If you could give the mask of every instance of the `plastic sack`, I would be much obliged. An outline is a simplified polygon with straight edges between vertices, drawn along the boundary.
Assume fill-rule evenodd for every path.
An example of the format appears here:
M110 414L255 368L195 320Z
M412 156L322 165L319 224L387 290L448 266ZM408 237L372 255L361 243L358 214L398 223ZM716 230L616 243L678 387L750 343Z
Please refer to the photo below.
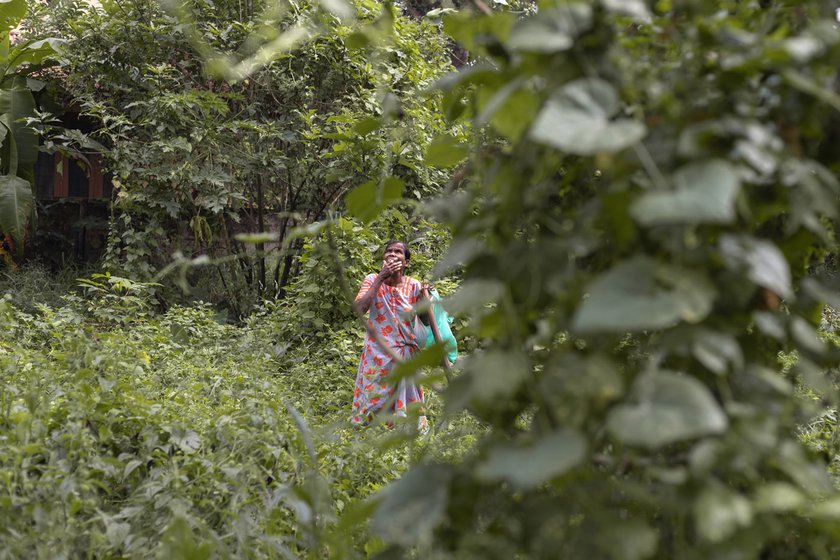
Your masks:
M430 294L433 304L434 315L434 319L440 333L441 341L444 343L450 365L456 362L457 356L457 342L451 330L450 325L454 320L446 311L441 303L441 299L437 291L433 289ZM427 334L425 346L428 347L435 343L434 335L431 327L426 327Z

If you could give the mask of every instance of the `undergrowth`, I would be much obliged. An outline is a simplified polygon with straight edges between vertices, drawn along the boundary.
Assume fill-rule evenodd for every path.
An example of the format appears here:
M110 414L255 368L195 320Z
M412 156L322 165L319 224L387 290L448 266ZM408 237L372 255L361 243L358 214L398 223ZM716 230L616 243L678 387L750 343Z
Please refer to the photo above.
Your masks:
M393 429L378 425L357 431L347 423L362 332L354 324L300 335L296 340L278 339L278 332L304 331L293 308L281 305L263 311L242 327L218 323L210 306L174 307L159 315L140 303L150 295L140 286L100 276L101 289L82 294L46 294L44 299L9 292L0 302L0 515L0 558L106 558L310 557L368 555L382 545L363 534L345 534L343 528L365 509L369 496L424 456L454 460L469 449L483 429L465 417L450 419L445 428L418 438L410 423ZM441 428L441 400L432 394L428 413Z

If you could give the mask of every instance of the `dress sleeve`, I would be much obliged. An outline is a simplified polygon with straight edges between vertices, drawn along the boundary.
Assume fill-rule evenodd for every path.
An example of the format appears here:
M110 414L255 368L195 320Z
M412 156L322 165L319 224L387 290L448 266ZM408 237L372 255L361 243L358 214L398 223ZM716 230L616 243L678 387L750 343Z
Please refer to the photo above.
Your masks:
M412 278L411 281L409 299L411 305L415 305L418 301L420 299L421 285L420 281Z
M355 298L356 302L366 294L373 284L377 274L368 274L365 278L361 286L359 291Z

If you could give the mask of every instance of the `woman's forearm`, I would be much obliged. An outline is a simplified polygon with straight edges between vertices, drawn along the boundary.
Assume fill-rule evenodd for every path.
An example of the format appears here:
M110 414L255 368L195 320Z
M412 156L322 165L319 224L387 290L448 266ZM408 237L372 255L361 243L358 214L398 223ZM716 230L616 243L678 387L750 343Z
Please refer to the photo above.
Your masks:
M367 313L383 281L382 277L377 276L373 283L364 295L353 303L357 312L363 315Z

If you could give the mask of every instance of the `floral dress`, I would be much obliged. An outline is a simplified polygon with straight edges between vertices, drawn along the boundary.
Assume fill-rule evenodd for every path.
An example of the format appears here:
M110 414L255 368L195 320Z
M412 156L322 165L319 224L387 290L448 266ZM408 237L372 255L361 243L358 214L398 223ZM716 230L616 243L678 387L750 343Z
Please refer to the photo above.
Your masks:
M393 399L392 405L388 410L399 416L406 415L406 407L412 403L423 402L423 390L409 379L402 379L395 388L387 382L387 376L397 364L391 358L366 331L363 350L357 374L352 407L352 424L365 425ZM368 322L400 357L408 360L419 350L419 343L414 330L415 319L399 316L402 312L411 310L420 297L421 285L418 280L404 276L398 286L381 285L371 304ZM360 299L373 285L377 274L370 274L364 280L356 299ZM425 417L421 417L421 429L425 423Z

